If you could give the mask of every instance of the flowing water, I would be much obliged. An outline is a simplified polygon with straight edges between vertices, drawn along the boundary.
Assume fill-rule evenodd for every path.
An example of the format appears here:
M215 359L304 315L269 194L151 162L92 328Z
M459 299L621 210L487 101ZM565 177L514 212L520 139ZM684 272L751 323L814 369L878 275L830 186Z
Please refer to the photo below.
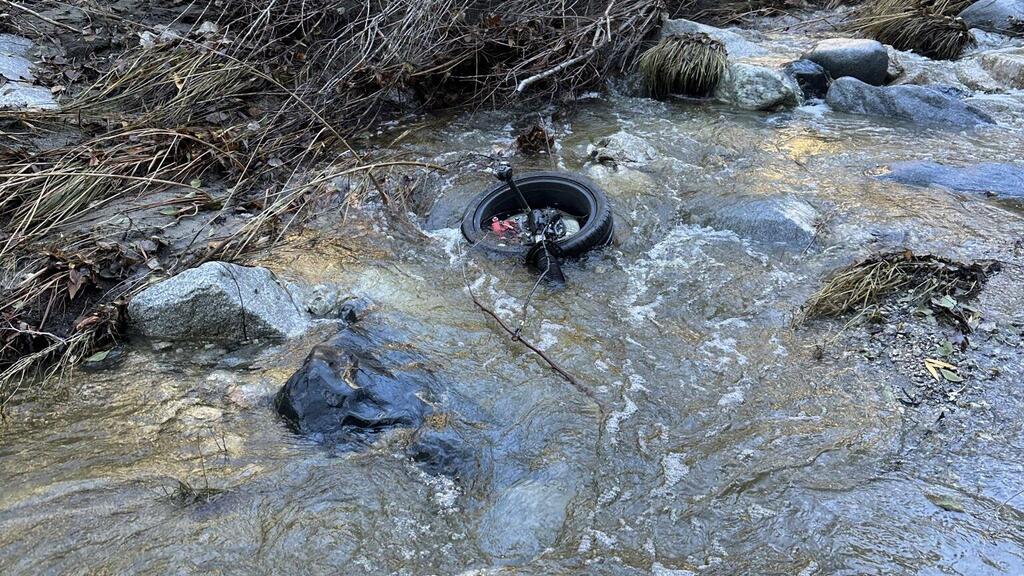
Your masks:
M616 96L584 100L552 122L559 141L551 156L516 161L518 169L562 169L591 175L615 205L615 244L565 268L570 286L559 293L541 289L533 301L524 333L595 394L584 396L500 330L470 302L465 284L506 319L515 321L536 277L520 266L466 252L457 229L463 206L492 180L483 156L508 150L514 116L486 113L423 121L394 146L411 158L457 165L420 194L412 219L426 231L416 235L366 210L357 222L303 235L262 262L295 283L332 285L375 302L368 329L392 331L425 356L445 385L434 400L475 453L480 472L463 482L426 474L404 455L407 433L391 433L364 452L337 453L291 434L272 410L271 399L313 345L337 328L326 322L302 340L257 350L178 349L133 342L117 370L77 374L62 394L23 397L0 430L0 569L5 574L315 574L1024 574L1024 393L1021 386L1020 244L1024 211L1017 205L974 195L900 186L871 176L888 162L923 158L956 163L1018 160L1024 146L1018 118L1005 114L1000 127L958 132L834 114L818 104L778 113L745 113L714 105ZM993 365L954 402L907 407L893 393L911 375L884 360L866 358L852 338L815 355L815 345L832 336L845 321L793 324L796 312L827 272L875 250L903 246L965 260L988 258L1009 262L976 304L1007 336L972 353ZM719 207L767 198L797 199L815 206L822 224L809 242L772 244L702 219ZM658 152L654 160L616 171L587 164L587 145L622 130L644 139ZM178 482L222 493L189 503Z

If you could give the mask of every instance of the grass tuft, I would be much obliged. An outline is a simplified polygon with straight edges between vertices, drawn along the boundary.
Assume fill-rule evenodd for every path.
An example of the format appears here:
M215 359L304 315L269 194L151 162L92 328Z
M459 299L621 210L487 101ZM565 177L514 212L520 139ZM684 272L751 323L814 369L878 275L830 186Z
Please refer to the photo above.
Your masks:
M638 67L644 79L646 92L652 97L663 98L670 94L680 94L697 97L709 96L718 84L727 66L727 53L723 44L704 33L669 35L642 54L638 60Z
M951 60L958 58L964 50L975 45L976 41L965 22L957 16L965 3L951 0L875 0L862 7L862 16L853 21L852 28L858 34L872 38L901 50L912 51L932 59Z

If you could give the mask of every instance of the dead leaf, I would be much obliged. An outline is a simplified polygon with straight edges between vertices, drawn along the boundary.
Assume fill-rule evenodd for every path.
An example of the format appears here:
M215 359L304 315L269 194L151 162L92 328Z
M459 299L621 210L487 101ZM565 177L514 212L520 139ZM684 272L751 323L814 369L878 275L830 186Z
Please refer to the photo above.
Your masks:
M937 359L928 358L924 360L924 365L931 376L938 382L941 380L939 369L958 370L955 366Z

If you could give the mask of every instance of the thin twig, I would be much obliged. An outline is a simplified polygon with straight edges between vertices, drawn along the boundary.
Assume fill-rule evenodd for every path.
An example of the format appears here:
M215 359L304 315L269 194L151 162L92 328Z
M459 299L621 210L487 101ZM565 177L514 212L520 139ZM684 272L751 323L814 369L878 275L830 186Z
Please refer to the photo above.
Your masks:
M462 266L463 278L466 289L476 307L496 321L499 327L509 335L511 340L522 344L541 358L552 369L581 393L595 401L600 407L600 403L590 389L578 382L574 376L568 372L535 345L525 339L514 330L491 309L482 303L473 291L468 279L465 261L463 259ZM460 260L462 258L460 246Z

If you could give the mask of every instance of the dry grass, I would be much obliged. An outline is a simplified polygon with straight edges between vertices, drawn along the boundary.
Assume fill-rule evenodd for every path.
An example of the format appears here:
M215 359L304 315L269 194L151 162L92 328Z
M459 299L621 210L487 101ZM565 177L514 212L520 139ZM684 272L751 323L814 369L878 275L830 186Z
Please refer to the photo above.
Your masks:
M531 98L554 99L603 85L605 76L630 67L645 38L658 26L664 6L661 0L497 0L483 3L477 0L239 0L231 2L206 0L185 4L169 29L126 20L97 3L78 3L101 30L130 29L130 49L110 60L104 73L65 103L62 113L1 113L0 150L0 375L0 409L23 384L67 372L91 352L116 340L123 324L123 304L153 273L170 274L213 258L236 259L281 240L319 206L331 180L340 175L357 180L345 203L358 203L373 195L401 215L400 190L388 182L391 173L412 163L353 146L352 136L399 114L433 108L509 105ZM212 213L209 222L241 205L255 216L220 241L155 262L92 233L88 219L98 210L158 193ZM74 143L41 151L31 142L38 136L61 136L69 131L78 134ZM215 201L201 188L214 181L230 193Z
M957 295L963 298L971 297L979 291L988 275L998 267L992 262L982 262L971 264L961 264L933 256L917 256L908 251L877 255L839 270L828 278L822 287L804 304L803 319L839 316L850 312L865 313L877 306L885 297L898 292L905 292L911 302L921 302L933 297L947 295Z
M661 98L673 93L702 97L709 95L718 84L727 66L727 54L724 44L702 33L667 36L656 45L644 52L638 60L638 67L644 78L646 91L655 98Z
M929 58L948 60L956 59L965 49L975 45L975 40L965 22L956 16L968 3L956 0L875 0L862 7L859 17L852 22L852 30L861 35L873 38L901 50L913 51Z

